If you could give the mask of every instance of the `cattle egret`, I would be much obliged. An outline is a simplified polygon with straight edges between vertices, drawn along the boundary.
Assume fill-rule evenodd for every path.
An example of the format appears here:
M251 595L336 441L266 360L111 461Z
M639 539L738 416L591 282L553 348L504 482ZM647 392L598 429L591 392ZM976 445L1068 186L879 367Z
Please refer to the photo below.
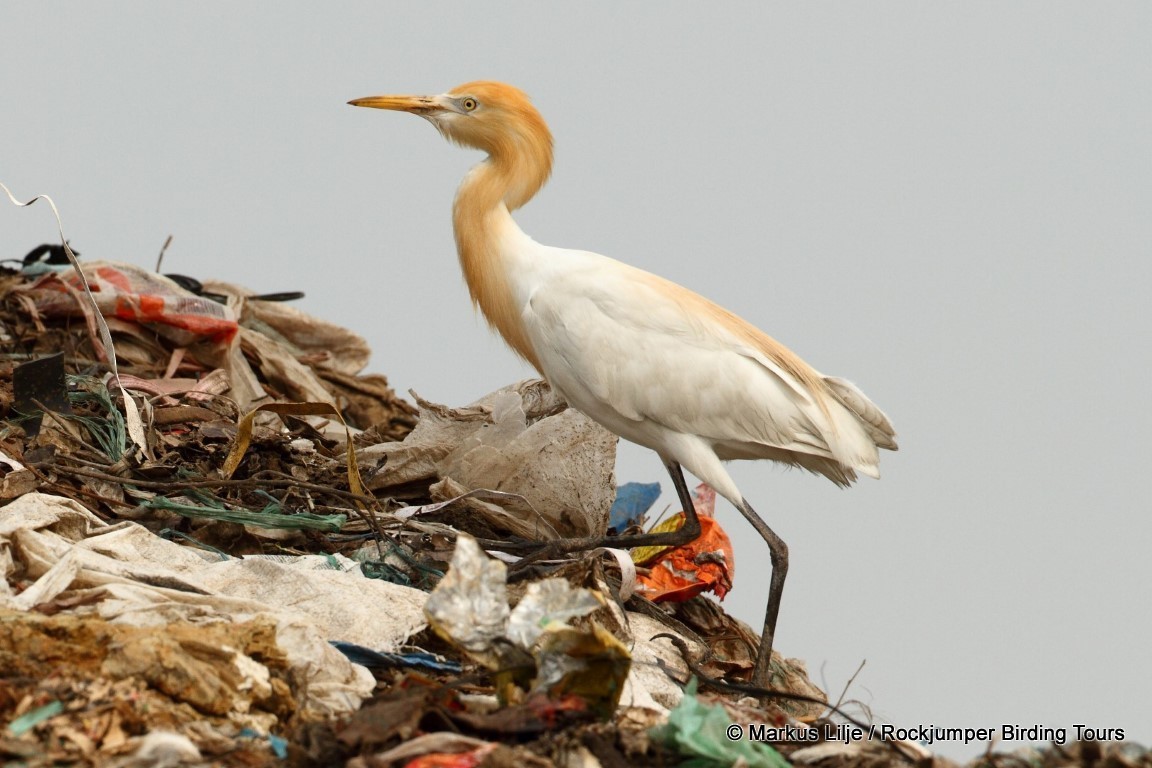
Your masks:
M896 449L894 429L886 416L853 383L820 374L783 345L737 316L680 285L598 254L539 245L524 233L510 215L537 194L550 175L553 159L552 136L544 120L522 91L502 83L477 80L435 96L376 96L352 100L351 105L408 112L427 119L450 141L488 153L464 178L453 205L453 225L460 263L474 304L516 353L532 364L568 403L619 436L656 451L670 473L687 518L680 532L614 537L615 545L683 544L699 535L699 523L680 467L686 468L736 506L770 547L772 568L764 630L751 682L767 688L773 639L788 562L788 548L744 499L722 463L734 459L768 459L808 470L847 487L859 473L878 478L878 448Z

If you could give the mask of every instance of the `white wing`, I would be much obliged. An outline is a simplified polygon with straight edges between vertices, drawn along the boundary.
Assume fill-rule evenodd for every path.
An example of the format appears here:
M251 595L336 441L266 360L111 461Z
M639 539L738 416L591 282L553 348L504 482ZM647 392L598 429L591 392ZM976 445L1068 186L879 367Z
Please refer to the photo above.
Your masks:
M853 467L872 474L877 462L876 447L856 418L820 383L816 392L748 340L747 325L697 295L653 275L595 254L548 249L556 272L535 274L524 284L523 322L547 378L573 405L626 438L661 452L661 439L670 433L694 435L710 443L722 458L771 458L808 467L837 481L850 480ZM806 456L832 459L841 469L803 460ZM812 380L823 382L819 374L809 368Z

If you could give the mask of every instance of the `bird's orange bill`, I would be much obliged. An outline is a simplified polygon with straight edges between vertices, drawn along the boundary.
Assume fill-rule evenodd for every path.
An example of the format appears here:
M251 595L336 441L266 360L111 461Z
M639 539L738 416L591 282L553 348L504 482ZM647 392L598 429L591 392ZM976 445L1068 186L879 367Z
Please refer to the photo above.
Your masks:
M353 99L347 103L356 106L419 113L438 108L434 98L429 96L393 95L380 95Z
M701 527L701 535L695 540L679 547L646 547L633 550L634 561L647 567L649 572L638 574L637 592L652 601L682 602L705 591L712 591L721 599L731 590L734 574L734 556L730 539L713 516L716 492L702 483L695 493L696 508ZM649 530L653 533L677 530L683 525L685 518L682 512Z

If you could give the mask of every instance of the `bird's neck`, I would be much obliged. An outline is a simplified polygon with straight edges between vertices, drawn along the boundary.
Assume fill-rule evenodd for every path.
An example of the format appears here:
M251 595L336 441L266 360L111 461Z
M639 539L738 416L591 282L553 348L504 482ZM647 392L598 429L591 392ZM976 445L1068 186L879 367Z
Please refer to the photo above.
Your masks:
M539 370L540 366L521 321L521 307L515 292L516 258L521 255L515 244L526 239L511 216L511 211L523 205L535 194L547 179L550 163L534 164L514 156L511 160L494 154L471 170L460 186L453 207L453 225L461 267L473 301L480 309L489 323L517 353Z

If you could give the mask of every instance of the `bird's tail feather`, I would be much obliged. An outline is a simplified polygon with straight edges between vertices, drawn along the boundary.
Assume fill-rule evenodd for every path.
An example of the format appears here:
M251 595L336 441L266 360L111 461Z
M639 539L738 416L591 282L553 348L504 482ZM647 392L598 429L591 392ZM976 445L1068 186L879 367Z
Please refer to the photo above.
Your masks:
M862 391L849 381L835 377L824 377L824 381L835 399L857 418L876 446L894 451L898 449L895 431L889 419Z

